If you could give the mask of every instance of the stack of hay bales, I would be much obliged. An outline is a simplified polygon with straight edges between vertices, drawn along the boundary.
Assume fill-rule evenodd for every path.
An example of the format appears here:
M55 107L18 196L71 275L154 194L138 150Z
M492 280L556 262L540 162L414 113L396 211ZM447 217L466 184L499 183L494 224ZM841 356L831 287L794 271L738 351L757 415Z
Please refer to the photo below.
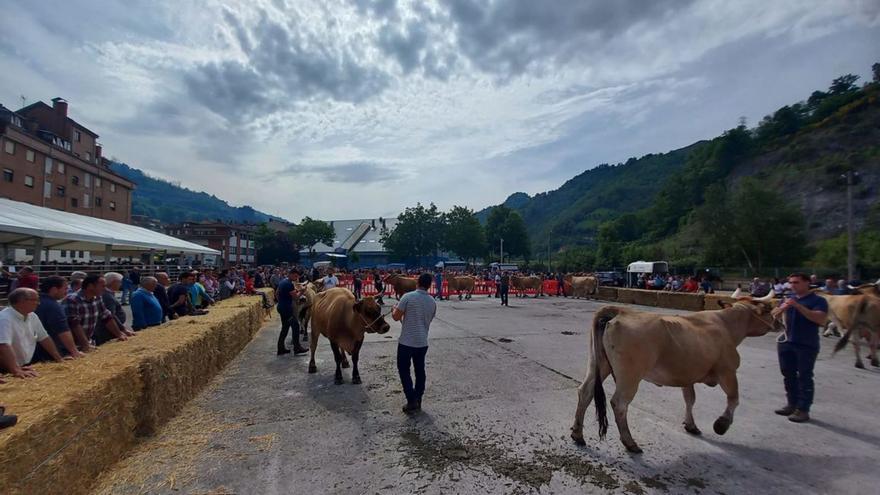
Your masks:
M83 359L38 365L39 377L26 380L13 379L0 386L2 401L10 413L19 415L18 425L0 432L0 493L78 494L87 492L96 477L125 455L140 435L151 434L191 399L246 345L261 326L267 314L262 305L262 298L241 296L223 301L212 307L207 315L183 318L143 331L127 342L114 342L106 344Z
M710 294L706 294L703 296L704 300L702 310L717 310L722 309L718 302L726 302L731 304L736 301L728 295Z
M598 299L612 302L616 302L618 299L618 288L614 287L606 286L599 286L594 296Z
M660 307L692 311L700 311L704 309L704 295L693 293L672 292L666 291L661 291L657 293L657 305Z

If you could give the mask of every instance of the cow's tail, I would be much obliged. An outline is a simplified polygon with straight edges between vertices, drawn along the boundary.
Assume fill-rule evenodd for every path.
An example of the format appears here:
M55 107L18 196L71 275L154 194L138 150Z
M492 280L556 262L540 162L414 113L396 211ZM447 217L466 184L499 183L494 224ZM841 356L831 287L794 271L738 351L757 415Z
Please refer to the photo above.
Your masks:
M863 297L859 304L857 310L853 313L855 316L849 324L844 335L842 337L836 344L832 354L833 355L845 348L848 343L855 328L859 327L859 320L862 314L866 313L868 303L866 298ZM858 340L858 335L856 337Z
M607 360L607 356L604 349L603 340L604 333L607 323L620 313L620 308L614 307L604 307L594 316L593 323L593 370L595 379L594 384L594 401L596 409L596 415L599 426L599 433L600 439L604 439L608 429L607 406L606 398L602 382L600 360Z

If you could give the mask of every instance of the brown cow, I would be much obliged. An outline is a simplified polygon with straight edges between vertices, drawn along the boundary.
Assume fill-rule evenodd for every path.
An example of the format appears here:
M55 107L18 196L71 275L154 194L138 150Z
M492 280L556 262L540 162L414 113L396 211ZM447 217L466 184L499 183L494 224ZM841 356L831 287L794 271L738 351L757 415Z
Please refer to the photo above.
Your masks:
M315 284L311 282L301 283L296 285L297 289L301 291L301 295L297 304L298 314L302 335L304 340L307 339L309 322L310 322L312 311L312 306L318 293L318 291Z
M512 276L510 279L510 285L515 291L517 297L526 297L525 291L529 289L535 289L536 292L534 297L536 298L543 295L543 281L541 277L535 276Z
M417 279L415 278L408 277L398 274L389 274L384 279L385 284L390 285L394 287L395 297L399 300L402 295L409 292L415 291L417 287Z
M869 287L862 286L854 289L860 293L852 295L829 295L820 291L816 292L828 301L829 310L828 315L829 319L844 335L835 346L834 353L841 351L852 338L856 359L855 367L862 369L866 368L860 356L860 341L862 337L868 341L869 349L869 355L872 366L880 366L880 360L877 355L878 342L880 342L880 296L876 296L874 290ZM826 336L829 332L830 328L824 332ZM856 336L851 336L854 331Z
M454 291L457 291L459 300L462 300L462 296L461 292L462 290L466 291L466 299L471 299L471 297L475 287L475 278L471 276L448 276L446 278L448 291L450 295Z
M577 298L583 297L585 298L596 293L598 286L598 279L594 276L578 276L566 275L565 279L565 283L570 286L570 296Z
M352 384L361 384L358 366L359 353L366 333L387 333L391 328L385 320L380 307L371 296L365 297L360 301L356 301L352 292L344 288L331 288L317 295L312 306L312 333L310 339L310 352L309 373L317 373L315 354L319 337L323 335L329 339L336 363L335 384L343 384L343 378L341 369L345 356L344 351L352 355Z
M578 403L571 435L576 444L584 445L583 418L589 403L595 398L600 438L604 438L608 427L604 389L601 383L612 374L617 387L610 401L622 442L630 452L640 453L641 449L632 438L627 421L628 406L634 397L642 380L662 386L682 387L686 407L684 427L691 434L701 434L691 413L695 399L694 383L703 383L713 386L719 384L728 397L726 410L714 423L714 431L722 436L732 424L734 411L739 399L736 372L741 362L736 348L747 336L761 336L772 330L780 329L782 324L771 316L773 292L765 298L738 297L734 304L724 303L725 309L681 315L655 314L607 305L598 311L593 320L591 363L584 380L578 390Z

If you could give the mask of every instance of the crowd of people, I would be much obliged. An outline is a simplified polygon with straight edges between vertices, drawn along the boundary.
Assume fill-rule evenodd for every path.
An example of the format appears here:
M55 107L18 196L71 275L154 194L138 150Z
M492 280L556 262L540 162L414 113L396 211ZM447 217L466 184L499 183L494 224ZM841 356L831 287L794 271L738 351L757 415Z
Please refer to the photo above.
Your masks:
M112 271L101 274L74 271L66 276L52 274L40 277L31 266L23 266L14 271L4 270L1 274L8 289L7 306L0 311L0 383L4 383L3 374L23 379L39 376L32 364L39 362L57 362L83 358L107 342L128 340L135 337L137 333L183 316L204 314L217 301L238 294L254 294L264 283L265 270L248 270L233 268L220 271L183 269L174 282L167 272L160 271L144 276L144 267L133 266L125 273ZM0 414L0 428L15 424L17 417L5 414L5 408ZM130 319L123 306L130 306ZM268 301L263 301L266 307L271 306Z

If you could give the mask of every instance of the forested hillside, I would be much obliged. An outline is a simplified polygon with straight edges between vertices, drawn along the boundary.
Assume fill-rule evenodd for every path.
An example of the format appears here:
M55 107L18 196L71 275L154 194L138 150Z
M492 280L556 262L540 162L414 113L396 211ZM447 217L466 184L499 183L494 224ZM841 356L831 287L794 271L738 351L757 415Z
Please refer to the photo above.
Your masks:
M827 90L813 92L806 100L780 108L753 128L741 125L716 138L664 154L648 155L613 166L601 165L575 177L556 190L543 193L524 201L520 192L511 207L525 218L532 241L545 249L548 237L555 252L562 251L568 263L585 268L618 266L637 259L665 259L683 266L750 266L757 271L769 266L840 266L842 236L846 227L846 174L853 173L854 220L859 234L860 265L870 270L880 269L880 100L880 64L874 64L873 81L859 86L857 76L847 75L835 79ZM487 217L489 208L477 214L480 219Z
M249 206L233 207L225 201L207 193L194 191L166 181L146 175L143 171L118 162L111 162L112 170L134 182L136 186L133 196L132 215L144 215L168 223L203 220L219 220L231 222L261 223L276 217L256 210Z

